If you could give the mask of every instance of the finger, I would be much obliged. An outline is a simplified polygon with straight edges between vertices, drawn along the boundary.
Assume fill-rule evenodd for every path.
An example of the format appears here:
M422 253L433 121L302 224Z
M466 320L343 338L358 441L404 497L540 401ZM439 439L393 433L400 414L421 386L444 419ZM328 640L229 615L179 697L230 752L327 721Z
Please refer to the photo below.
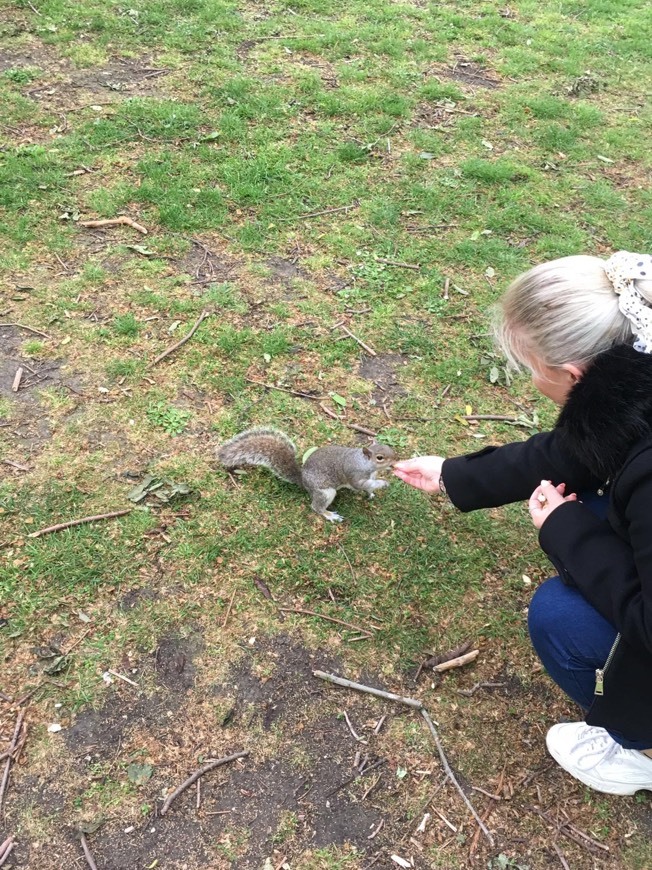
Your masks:
M399 461L395 463L394 468L405 472L416 471L420 464L420 458L413 458L415 459L405 460Z
M528 502L528 508L531 513L542 510L546 505L547 501L540 488L539 486L532 494Z
M562 482L558 485L557 485L556 489L559 494L564 495L566 484Z
M421 476L420 472L416 471L406 471L400 468L394 466L392 470L395 475L400 478L406 481L411 481L420 478Z
M418 488L424 488L424 482L423 478L419 475L414 475L404 474L400 472L394 471L395 476L396 476L405 483L413 487Z

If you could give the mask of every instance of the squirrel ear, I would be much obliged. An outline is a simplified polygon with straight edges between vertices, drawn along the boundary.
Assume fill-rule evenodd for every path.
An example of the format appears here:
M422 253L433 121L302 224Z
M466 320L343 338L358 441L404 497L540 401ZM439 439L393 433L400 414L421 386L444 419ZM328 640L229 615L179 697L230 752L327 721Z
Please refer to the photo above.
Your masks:
M367 459L371 458L372 455L371 450L367 447L363 447L362 450L363 454Z

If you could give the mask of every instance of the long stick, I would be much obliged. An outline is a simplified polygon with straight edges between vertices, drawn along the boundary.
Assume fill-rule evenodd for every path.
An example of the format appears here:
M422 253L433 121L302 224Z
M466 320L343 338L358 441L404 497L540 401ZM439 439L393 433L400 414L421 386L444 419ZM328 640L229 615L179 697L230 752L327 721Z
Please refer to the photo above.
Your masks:
M423 709L422 701L402 696L364 685L317 670L313 672L313 676L339 686L356 690L389 700L398 702L419 710Z
M159 355L157 358L146 367L149 370L175 351L188 341L194 334L200 325L206 318L210 316L210 312L203 310L199 317L190 330L182 339Z
M4 854L0 859L0 868L2 866L10 855L12 850L16 844L14 842L12 837L11 840Z
M170 806L174 800L204 774L218 767L249 755L249 751L245 750L223 758L215 760L205 765L190 776L167 797L161 809L160 814L162 817L166 814Z
M345 421L333 411L326 406L323 402L319 402L319 407L331 418L341 423L346 427L375 438L377 433L365 427L363 427L357 424L349 423Z
M421 713L426 722L435 742L442 765L447 775L456 788L484 834L493 848L494 840L491 834L469 800L456 778L448 762L434 724L427 711L422 706Z
M23 324L17 323L0 323L0 328L5 327L13 327L23 329L27 331L41 336L45 338L50 339L51 337L47 334L41 331Z
M145 236L148 232L148 231L145 227L139 224L131 218L127 216L118 216L120 217L110 219L96 220L79 221L79 225L84 227L91 228L108 227L120 225L126 225L132 227Z
M337 618L328 616L311 610L298 608L280 608L281 611L285 613L291 613L315 616L324 620L338 624L371 637L373 633L367 629L362 628Z
M340 324L340 328L351 338L357 343L372 356L377 356L377 352L373 349L363 341L350 330L344 324Z
M375 257L376 262L400 268L415 270L420 270L420 265L397 261L385 258Z
M6 761L5 767L0 785L0 812L1 814L6 789L7 787L12 760L12 755L16 748L23 722L24 714L22 711L18 716L9 749L9 756Z
M357 207L359 203L357 201L352 204L340 207L326 209L326 210L302 214L297 215L297 219L305 219L317 217L319 216L332 214L343 211L347 211ZM283 220L292 220L295 218L286 218Z
M468 421L480 421L484 420L497 421L502 421L514 423L519 422L517 419L508 415L488 414L469 414L467 415L461 415L461 418Z
M12 846L14 842L14 838L11 834L0 846L0 859L4 859L8 854L8 852Z
M479 654L479 650L476 649L454 658L436 665L433 667L433 671L440 673L455 668L461 667L475 660Z
M121 510L98 515L89 516L78 519L65 522L41 529L35 532L29 533L26 537L35 538L50 533L71 527L86 523L123 516L130 513L133 509L130 508Z
M92 854L89 847L86 837L83 832L81 835L81 843L84 854L88 864L91 870L97 870L97 866L95 862Z
M265 388L282 392L292 395L316 401L321 397L308 394L303 392L290 390L290 389L280 387L270 384L258 381L251 378L244 379L248 382Z

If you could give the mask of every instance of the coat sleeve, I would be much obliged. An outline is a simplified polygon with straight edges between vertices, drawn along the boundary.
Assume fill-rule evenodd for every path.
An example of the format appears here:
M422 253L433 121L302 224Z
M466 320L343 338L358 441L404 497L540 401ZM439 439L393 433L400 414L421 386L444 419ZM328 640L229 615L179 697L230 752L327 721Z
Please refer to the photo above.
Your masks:
M542 479L551 480L556 485L563 482L567 484L567 492L580 492L600 487L601 481L584 466L572 459L560 444L559 429L550 432L537 434L524 441L501 446L491 446L472 454L445 460L442 467L442 479L448 495L455 506L463 512L498 506L527 499Z
M629 541L619 536L606 521L597 519L581 502L566 502L550 514L540 530L539 540L542 547L565 580L576 586L583 595L622 635L625 640L635 648L652 652L652 465L648 456L647 460L640 457L629 466L617 485L617 509L624 518Z

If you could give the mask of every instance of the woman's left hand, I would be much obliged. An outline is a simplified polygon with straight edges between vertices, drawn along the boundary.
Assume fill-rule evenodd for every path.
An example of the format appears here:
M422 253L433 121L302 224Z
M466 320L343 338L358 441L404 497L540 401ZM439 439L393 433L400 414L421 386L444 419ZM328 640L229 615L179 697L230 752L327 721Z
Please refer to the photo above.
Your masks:
M565 483L561 483L556 487L549 481L542 481L540 486L536 488L530 497L528 506L533 523L536 528L540 529L547 518L555 509L565 502L577 500L577 495L573 493L567 496L564 495L566 487Z

